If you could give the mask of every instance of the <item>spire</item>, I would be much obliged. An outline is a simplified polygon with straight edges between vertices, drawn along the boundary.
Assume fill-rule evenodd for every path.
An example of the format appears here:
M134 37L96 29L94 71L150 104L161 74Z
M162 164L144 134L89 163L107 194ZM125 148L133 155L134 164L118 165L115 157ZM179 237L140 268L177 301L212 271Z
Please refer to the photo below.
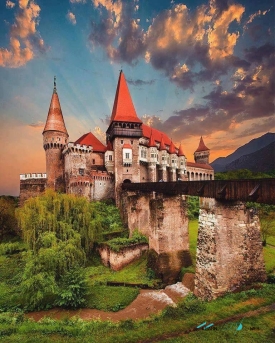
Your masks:
M153 134L151 130L151 135L149 141L148 147L156 147L156 143L153 137Z
M201 136L198 148L197 149L195 152L198 152L210 150L205 146L203 139L202 136Z
M184 156L186 155L184 154L182 144L180 144L180 146L178 150L178 155L179 157Z
M172 143L172 139L170 145L169 149L169 153L172 154L176 154L175 146L173 142Z
M116 92L113 108L112 112L111 121L123 121L137 123L141 123L141 121L137 116L132 100L127 84L126 80L122 71L121 69L118 82Z
M159 150L161 151L166 150L166 147L164 141L163 135L161 135L161 140Z
M54 85L53 92L50 105L46 122L43 132L48 131L57 131L62 132L68 135L63 117L59 99L56 88L56 77L54 77Z

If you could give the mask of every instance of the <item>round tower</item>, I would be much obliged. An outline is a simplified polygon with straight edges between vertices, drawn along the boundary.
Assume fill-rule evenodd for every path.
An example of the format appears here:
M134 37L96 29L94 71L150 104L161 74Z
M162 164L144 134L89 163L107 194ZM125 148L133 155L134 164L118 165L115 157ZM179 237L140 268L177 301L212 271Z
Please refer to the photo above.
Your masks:
M199 145L197 149L194 153L194 159L196 163L203 164L209 164L209 162L210 150L205 146L202 136L200 139Z
M64 159L62 153L62 151L68 140L68 134L66 129L58 96L56 88L56 79L54 76L54 87L50 105L46 122L45 127L43 131L43 146L45 150L46 156L47 188L51 188L57 191L65 192L64 165Z

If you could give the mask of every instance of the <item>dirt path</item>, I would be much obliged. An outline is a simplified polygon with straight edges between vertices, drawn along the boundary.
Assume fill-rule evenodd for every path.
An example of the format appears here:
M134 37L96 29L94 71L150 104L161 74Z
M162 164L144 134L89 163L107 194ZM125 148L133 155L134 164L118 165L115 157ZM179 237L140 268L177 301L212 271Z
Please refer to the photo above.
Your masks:
M172 306L176 306L176 303L190 292L180 281L178 283L167 287L163 290L141 290L137 298L128 306L124 309L117 312L108 312L92 309L68 310L57 308L45 311L31 312L25 315L37 321L46 316L57 319L69 318L74 316L78 316L83 319L87 320L96 319L116 321L131 319L143 319L148 317L153 314L155 314L162 310L169 305Z

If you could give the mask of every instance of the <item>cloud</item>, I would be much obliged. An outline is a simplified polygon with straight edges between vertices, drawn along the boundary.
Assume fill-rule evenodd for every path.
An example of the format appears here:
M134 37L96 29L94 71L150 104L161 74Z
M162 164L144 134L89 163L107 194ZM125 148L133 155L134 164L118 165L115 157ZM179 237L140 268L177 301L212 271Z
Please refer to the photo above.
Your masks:
M237 63L238 59L233 57L234 50L240 35L237 30L232 30L232 22L239 24L245 9L241 4L230 4L224 0L211 0L208 5L200 5L192 12L183 4L173 5L171 9L163 11L156 16L146 31L142 29L135 10L137 1L129 2L119 0L115 2L108 0L92 0L94 6L99 12L99 20L92 23L92 28L89 38L92 46L100 46L104 48L108 56L112 61L133 64L140 58L144 58L147 63L151 63L154 68L164 71L171 81L177 84L184 89L193 89L194 85L200 81L215 80L219 76L225 74L233 62Z
M0 48L0 66L4 67L15 68L25 65L29 61L33 59L36 51L44 52L45 50L44 42L37 31L37 26L39 22L39 18L40 8L34 1L24 0L19 0L19 8L17 12L15 17L15 21L11 27L10 32L10 44L8 49Z
M13 1L7 0L6 3L6 7L9 8L13 8L15 5L15 3L11 2Z
M146 81L139 79L135 80L129 79L127 79L128 84L130 84L136 86L151 85L155 83L155 80L154 79Z
M70 3L86 3L86 0L70 0Z
M30 127L37 128L44 128L45 124L44 122L40 121L37 122L29 124Z
M69 11L66 16L69 21L74 25L76 25L76 18L74 14L73 13Z

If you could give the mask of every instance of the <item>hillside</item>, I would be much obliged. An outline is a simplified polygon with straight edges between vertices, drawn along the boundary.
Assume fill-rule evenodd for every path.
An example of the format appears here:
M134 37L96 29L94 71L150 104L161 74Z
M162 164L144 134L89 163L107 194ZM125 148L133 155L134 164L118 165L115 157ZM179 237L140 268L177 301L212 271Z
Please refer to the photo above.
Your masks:
M226 171L242 169L247 169L253 172L269 172L275 169L275 141L267 146L253 153L246 155L242 156L230 163L225 166Z
M275 141L275 133L266 133L266 134L258 138L252 140L246 144L240 147L231 154L226 157L220 157L213 161L211 164L215 171L216 172L226 171L231 170L240 169L241 167L237 167L237 165L241 164L243 168L252 170L253 172L255 168L259 168L255 165L254 166L256 160L254 158L254 163L248 161L251 158L245 157L252 154L268 146ZM269 168L269 163L265 157L261 156L264 160L264 164ZM267 151L272 160L272 151L268 152L268 148ZM265 169L257 170L257 171L261 171L266 172L270 170ZM250 169L250 165L254 169ZM258 165L261 163L257 162L257 164ZM274 161L274 155L273 157L273 163ZM247 165L245 164L248 160ZM263 166L260 166L261 169ZM230 169L228 169L228 165Z

